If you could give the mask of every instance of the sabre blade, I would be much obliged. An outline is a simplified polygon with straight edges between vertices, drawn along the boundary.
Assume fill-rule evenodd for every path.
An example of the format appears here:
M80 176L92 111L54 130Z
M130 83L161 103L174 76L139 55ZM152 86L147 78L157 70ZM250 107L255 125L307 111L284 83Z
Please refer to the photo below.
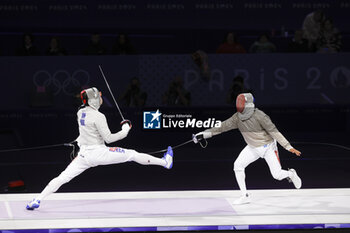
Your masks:
M101 65L98 65L100 71L108 89L117 108L123 121L125 120L125 119L122 113L116 100L115 99L115 98L112 92L108 82L106 78L102 69Z

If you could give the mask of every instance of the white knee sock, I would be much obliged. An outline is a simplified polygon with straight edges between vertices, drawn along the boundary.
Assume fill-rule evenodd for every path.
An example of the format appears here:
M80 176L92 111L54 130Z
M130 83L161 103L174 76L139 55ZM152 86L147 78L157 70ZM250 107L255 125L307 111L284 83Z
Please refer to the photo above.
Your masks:
M247 192L245 180L245 173L244 171L236 170L235 169L235 174L237 182L243 196L247 194Z
M133 157L133 161L137 162L138 163L144 165L155 165L164 166L166 165L166 161L160 158L154 157L150 155L144 153L140 153L136 152L136 153Z

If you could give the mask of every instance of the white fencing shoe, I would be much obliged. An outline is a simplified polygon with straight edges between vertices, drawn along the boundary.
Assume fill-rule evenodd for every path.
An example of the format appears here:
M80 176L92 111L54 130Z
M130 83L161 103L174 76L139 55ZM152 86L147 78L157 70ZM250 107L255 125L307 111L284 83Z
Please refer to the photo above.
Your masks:
M302 182L300 178L297 174L297 172L293 169L289 169L290 172L292 172L292 176L290 177L288 178L290 178L290 182L294 182L293 183L296 189L300 189L302 185Z
M235 205L239 205L246 204L250 203L250 197L248 193L245 193L247 194L241 196L241 197L237 199L232 203Z

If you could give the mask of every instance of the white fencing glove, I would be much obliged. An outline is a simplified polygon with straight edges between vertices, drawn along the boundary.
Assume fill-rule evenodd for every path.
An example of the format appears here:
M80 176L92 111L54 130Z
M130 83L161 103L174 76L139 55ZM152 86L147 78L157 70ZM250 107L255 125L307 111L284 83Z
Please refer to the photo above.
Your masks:
M212 133L210 132L203 131L203 132L198 133L192 136L194 137L192 139L195 144L199 142L200 140L210 138L212 137Z
M129 132L132 126L131 121L127 120L125 120L121 122L122 127L122 131L127 132Z

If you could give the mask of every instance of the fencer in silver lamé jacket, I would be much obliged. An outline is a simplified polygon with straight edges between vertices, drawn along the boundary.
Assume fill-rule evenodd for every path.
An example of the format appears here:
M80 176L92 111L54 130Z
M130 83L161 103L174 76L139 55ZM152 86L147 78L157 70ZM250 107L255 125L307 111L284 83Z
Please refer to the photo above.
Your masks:
M283 147L287 150L293 148L286 138L279 132L275 125L271 120L269 116L262 111L257 108L255 108L254 112L249 119L243 121L238 117L238 113L236 113L222 123L220 127L208 129L203 132L206 134L211 134L206 137L211 137L230 130L238 128L242 135L246 143L250 146L255 147L259 147L271 143L275 140Z

